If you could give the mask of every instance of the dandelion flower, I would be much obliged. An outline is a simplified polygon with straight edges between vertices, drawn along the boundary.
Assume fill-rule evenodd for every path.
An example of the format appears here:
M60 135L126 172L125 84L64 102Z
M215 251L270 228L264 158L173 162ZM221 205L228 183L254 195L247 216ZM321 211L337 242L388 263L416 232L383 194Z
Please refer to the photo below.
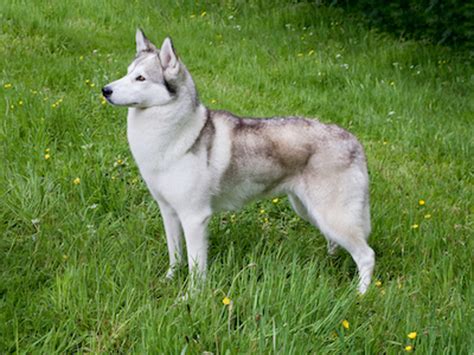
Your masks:
M265 209L261 209L260 212L260 214L265 214L266 210L265 212Z
M73 180L73 184L75 185L79 185L81 183L81 179L78 177L77 177Z
M431 214L427 214L423 217L426 219L430 219L431 218Z
M213 104L217 103L217 100L216 99L212 99L211 102Z
M418 229L419 227L419 225L418 224L414 224L410 227L413 229Z
M405 351L410 352L414 349L413 348L411 345L407 345L406 347L405 345Z
M411 332L407 334L407 337L412 340L414 340L417 336L417 332Z
M273 203L275 204L279 202L279 198L275 198L272 200L272 204Z
M50 152L50 148L46 148L45 151L45 153L49 153Z
M419 206L424 206L426 202L424 201L426 200L420 199L418 202Z
M222 301L223 304L227 306L231 304L231 299L229 297L225 296Z
M382 282L379 280L378 279L375 283L375 284L377 287L381 287L382 286Z
M346 329L349 329L350 325L348 321L347 320L343 320L342 322L342 326Z
M49 160L50 158L50 154L45 154L44 157L45 160Z
M21 107L23 105L23 101L21 100L20 99L18 103Z
M4 88L7 89L13 88L11 87L14 86L10 83L6 83L5 85L4 83Z

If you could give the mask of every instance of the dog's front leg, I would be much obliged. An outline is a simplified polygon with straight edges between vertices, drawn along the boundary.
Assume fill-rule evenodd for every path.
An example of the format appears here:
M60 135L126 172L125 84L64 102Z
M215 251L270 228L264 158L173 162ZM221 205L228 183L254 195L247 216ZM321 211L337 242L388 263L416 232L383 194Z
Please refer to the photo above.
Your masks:
M202 212L199 214L187 215L181 218L185 236L187 250L189 271L190 273L190 288L194 289L199 282L204 280L206 275L207 263L208 240L207 237L207 228L210 218L210 214L202 214Z
M166 278L172 278L174 274L176 267L181 263L182 259L182 227L179 219L177 214L173 208L163 201L158 201L158 202L163 220L166 235L168 251L169 255L169 262L170 266L166 274Z

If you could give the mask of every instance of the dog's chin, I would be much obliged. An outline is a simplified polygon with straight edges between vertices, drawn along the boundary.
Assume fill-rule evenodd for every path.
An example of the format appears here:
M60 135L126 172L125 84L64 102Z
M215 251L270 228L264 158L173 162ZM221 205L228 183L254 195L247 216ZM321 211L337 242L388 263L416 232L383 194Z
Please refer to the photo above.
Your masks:
M107 101L111 104L115 106L124 107L132 107L136 108L139 107L139 104L135 102L129 103L118 102L113 100L110 98L106 98Z

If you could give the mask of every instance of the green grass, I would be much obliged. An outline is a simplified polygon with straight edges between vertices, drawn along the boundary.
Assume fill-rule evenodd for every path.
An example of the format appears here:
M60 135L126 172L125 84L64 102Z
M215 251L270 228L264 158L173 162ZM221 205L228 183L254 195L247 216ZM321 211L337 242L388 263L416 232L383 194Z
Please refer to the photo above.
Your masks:
M316 7L303 3L222 1L218 4L186 2L171 5L123 1L34 2L2 0L0 46L1 78L0 181L0 353L103 353L124 352L177 354L223 353L401 353L410 343L418 353L468 354L474 351L472 331L473 272L472 263L474 72L470 59L451 51L367 30L359 19L336 9ZM375 279L381 281L381 287L372 286L364 297L357 296L354 264L347 252L327 257L326 244L320 233L294 215L285 198L274 204L270 199L254 203L235 215L227 212L212 218L209 278L201 294L185 302L177 299L186 289L187 270L184 266L172 283L163 280L168 258L159 210L144 186L126 144L126 110L101 104L99 87L123 75L134 54L134 31L139 25L157 45L169 34L196 81L203 103L247 116L302 115L340 124L355 133L366 147L371 178L373 230L370 241L377 255ZM221 304L225 294L232 299L232 308ZM419 333L415 341L406 337L411 330ZM348 319L351 328L345 330L340 323Z

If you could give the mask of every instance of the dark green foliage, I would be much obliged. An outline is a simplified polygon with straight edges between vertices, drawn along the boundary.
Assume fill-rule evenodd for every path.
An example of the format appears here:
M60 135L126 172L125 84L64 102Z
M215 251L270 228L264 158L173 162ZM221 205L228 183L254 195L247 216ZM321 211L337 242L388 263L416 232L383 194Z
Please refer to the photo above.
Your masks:
M360 11L365 14L371 24L382 29L402 36L406 35L421 39L426 39L438 44L443 44L474 49L474 3L469 1L457 0L393 0L386 1L368 0L351 0L337 1L331 3L341 5L348 9Z

